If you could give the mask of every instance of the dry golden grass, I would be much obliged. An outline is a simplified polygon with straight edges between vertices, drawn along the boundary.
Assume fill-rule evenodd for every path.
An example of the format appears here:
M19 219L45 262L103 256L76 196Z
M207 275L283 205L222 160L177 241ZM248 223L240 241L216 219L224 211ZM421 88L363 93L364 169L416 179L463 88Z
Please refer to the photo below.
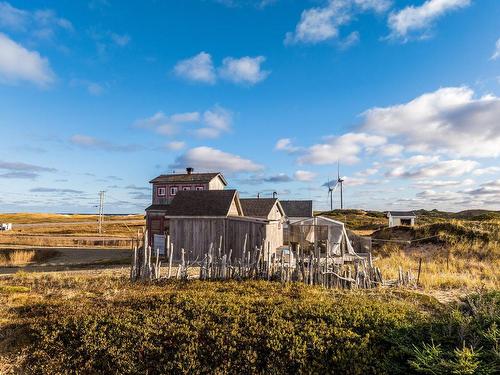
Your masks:
M145 225L144 219L139 215L132 216L106 217L102 230L102 234L98 234L97 222L91 224L87 223L94 217L83 215L73 215L69 218L65 215L27 214L14 214L16 220L20 220L24 223L30 223L34 224L47 223L47 225L42 225L14 227L14 230L0 232L0 245L54 247L126 247L131 247L131 239L136 238L137 234ZM8 215L0 215L0 222L5 222L9 219Z
M57 251L48 251L26 250L0 250L0 266L20 266L29 264L35 262L40 262L49 259L53 257L57 254Z
M500 289L500 248L495 244L478 245L470 244L446 245L445 246L429 245L424 245L416 247L403 247L395 245L384 245L380 251L380 255L376 260L376 265L380 267L383 274L386 278L397 278L397 273L400 265L404 270L412 269L413 274L417 275L420 259L422 259L422 265L420 279L420 286L427 290L449 290L453 289L460 290L471 290L477 288Z
M0 214L0 223L20 223L25 224L48 223L74 222L81 221L86 222L93 221L97 222L98 218L97 215L66 214L29 213L7 213L5 214ZM118 215L116 216L106 216L104 221L140 220L144 220L144 215Z

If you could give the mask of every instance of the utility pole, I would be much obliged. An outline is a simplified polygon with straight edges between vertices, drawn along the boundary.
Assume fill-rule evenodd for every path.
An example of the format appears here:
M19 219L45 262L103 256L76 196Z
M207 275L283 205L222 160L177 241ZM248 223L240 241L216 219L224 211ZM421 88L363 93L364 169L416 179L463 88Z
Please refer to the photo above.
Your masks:
M98 233L101 234L102 232L102 227L104 219L103 215L104 209L104 199L105 191L100 191L99 194L99 204L98 223Z

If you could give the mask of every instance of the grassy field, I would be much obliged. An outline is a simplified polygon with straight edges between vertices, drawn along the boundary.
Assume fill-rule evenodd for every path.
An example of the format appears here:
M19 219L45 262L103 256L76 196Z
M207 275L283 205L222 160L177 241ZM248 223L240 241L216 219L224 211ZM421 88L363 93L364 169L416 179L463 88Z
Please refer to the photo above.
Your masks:
M103 374L112 373L130 374L257 373L434 374L495 374L500 370L500 221L494 213L476 212L449 215L431 211L419 216L419 225L414 228L384 228L386 219L380 212L348 211L328 213L333 217L346 222L350 229L372 234L374 239L399 242L381 242L374 247L374 260L386 279L396 278L399 267L411 269L416 276L421 261L421 273L418 287L344 291L299 285L283 285L271 282L234 282L164 281L153 284L129 284L127 270L87 271L28 274L23 272L0 278L0 373L52 374L63 373ZM20 254L16 262L30 261L33 253ZM85 233L87 223L74 227L74 233ZM5 257L4 262L13 262Z
M0 232L0 246L6 247L11 246L60 247L131 247L130 239L137 237L137 232L142 230L145 225L144 217L140 215L106 216L102 228L102 234L98 234L97 216L93 215L34 214L0 214L0 222L11 222L15 224L13 230Z
M36 213L0 213L0 223L36 224L37 223L47 223L88 222L93 221L97 223L98 219L97 215L67 214L58 214ZM105 216L105 221L137 220L144 220L144 215L113 215L111 216Z

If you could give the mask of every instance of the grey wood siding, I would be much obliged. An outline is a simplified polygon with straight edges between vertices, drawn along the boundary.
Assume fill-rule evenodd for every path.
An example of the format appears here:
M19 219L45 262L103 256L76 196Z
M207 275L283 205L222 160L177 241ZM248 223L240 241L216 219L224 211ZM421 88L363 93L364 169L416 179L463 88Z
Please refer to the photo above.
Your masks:
M222 252L228 254L230 249L232 249L232 259L241 258L243 251L243 246L246 234L247 236L247 250L256 246L261 246L264 240L271 242L271 251L274 252L278 246L283 245L283 230L278 228L278 223L267 223L259 221L244 220L229 217L225 218L170 218L170 231L171 241L174 245L174 257L178 260L180 256L180 249L184 248L188 259L192 261L196 260L201 261L207 253L211 243L216 251L219 246L220 237L222 236Z

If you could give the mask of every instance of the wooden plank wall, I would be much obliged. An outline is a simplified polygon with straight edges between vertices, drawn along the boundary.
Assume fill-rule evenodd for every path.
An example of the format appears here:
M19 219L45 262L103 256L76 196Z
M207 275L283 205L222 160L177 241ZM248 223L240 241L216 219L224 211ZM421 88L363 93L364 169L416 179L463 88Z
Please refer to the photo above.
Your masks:
M283 236L282 227L280 230L277 223L269 224L255 221L241 220L234 218L172 218L170 221L170 231L171 241L174 245L174 256L177 261L180 257L180 249L183 248L186 252L187 260L192 261L196 260L201 261L207 253L211 243L216 251L219 247L220 235L223 239L222 248L222 252L228 254L230 249L232 250L232 259L234 260L242 256L245 237L247 234L247 250L263 244L264 239L270 242L272 251L283 244Z

